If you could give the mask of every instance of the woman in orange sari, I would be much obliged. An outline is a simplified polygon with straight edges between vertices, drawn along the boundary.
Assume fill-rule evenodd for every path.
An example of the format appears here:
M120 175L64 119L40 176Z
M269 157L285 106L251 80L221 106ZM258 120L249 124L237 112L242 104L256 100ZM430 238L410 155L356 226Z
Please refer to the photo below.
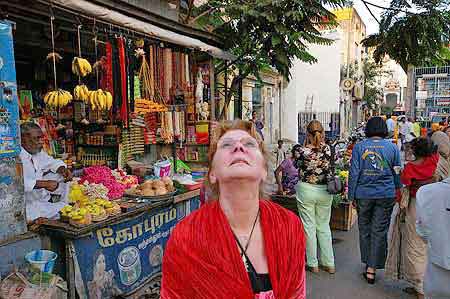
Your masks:
M267 164L264 145L252 122L238 121L222 124L215 135L218 140L212 140L209 155L210 167L208 175L209 185L217 199L209 202L178 224L171 235L164 254L161 299L187 298L294 299L305 299L305 239L302 224L297 216L274 203L263 199L261 195L262 185L267 175Z

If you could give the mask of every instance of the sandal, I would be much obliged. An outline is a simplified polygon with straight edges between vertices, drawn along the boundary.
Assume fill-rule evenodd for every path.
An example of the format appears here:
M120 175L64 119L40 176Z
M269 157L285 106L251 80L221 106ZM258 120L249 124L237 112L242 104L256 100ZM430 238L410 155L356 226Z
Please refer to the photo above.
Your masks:
M372 272L365 271L367 272L363 273L363 277L364 277L368 284L373 284L375 283L376 273ZM374 277L369 277L369 275L372 276Z

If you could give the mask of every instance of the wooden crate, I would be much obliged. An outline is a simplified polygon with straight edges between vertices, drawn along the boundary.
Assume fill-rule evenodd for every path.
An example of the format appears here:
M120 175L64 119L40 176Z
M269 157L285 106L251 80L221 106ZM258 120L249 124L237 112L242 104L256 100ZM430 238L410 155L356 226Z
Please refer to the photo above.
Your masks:
M332 230L337 230L348 231L352 228L355 223L357 219L357 215L356 210L352 207L351 203L343 203L338 204L340 205L332 208L331 220L330 221L330 226Z

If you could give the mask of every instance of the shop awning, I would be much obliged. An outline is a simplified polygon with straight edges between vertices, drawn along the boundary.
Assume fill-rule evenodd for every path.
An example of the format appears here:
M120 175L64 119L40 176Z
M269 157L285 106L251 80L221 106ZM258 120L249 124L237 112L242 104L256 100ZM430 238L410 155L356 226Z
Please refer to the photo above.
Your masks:
M182 46L199 50L208 53L214 57L225 60L232 60L236 57L230 53L214 46L209 45L197 39L182 35L139 20L125 15L108 8L83 0L53 0L52 2L54 5L63 7L74 11L74 12L93 17L102 21L128 28L148 35L161 40Z

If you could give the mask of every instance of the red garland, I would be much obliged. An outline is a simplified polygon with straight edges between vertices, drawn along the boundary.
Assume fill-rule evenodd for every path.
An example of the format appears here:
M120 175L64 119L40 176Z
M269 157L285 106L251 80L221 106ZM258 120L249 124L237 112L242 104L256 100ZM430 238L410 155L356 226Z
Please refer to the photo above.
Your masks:
M127 102L127 81L126 77L125 58L125 51L123 38L118 38L119 61L120 66L121 84L122 94L122 98L120 110L120 118L123 122L124 127L128 127L128 123Z
M107 42L105 48L106 46L106 60L103 66L104 72L104 78L103 76L104 82L104 89L111 93L114 99L113 81L112 66L112 48L111 43Z

